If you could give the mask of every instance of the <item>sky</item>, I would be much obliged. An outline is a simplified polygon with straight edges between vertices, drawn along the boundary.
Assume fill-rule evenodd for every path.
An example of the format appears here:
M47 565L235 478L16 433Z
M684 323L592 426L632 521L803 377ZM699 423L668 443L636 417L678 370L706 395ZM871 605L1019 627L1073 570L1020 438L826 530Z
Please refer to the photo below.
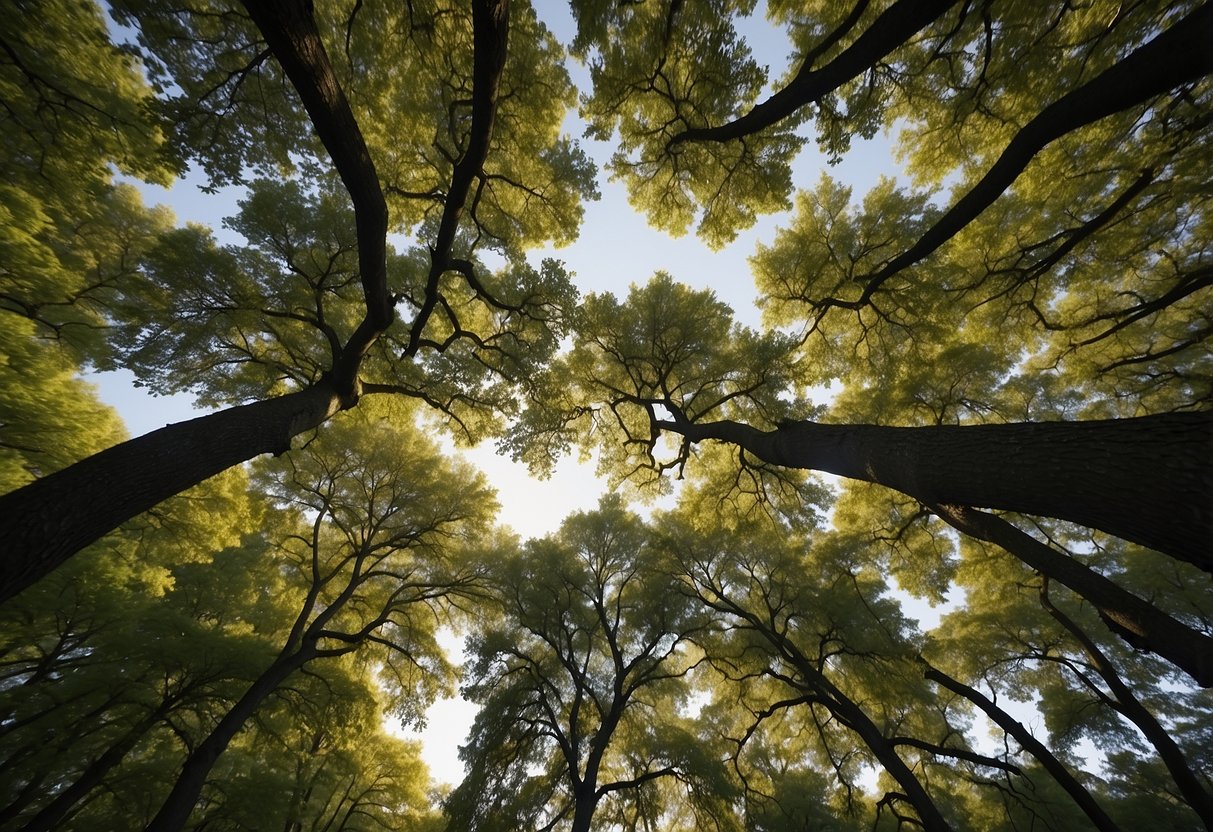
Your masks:
M644 283L658 270L696 288L709 288L733 308L739 321L755 327L760 323L748 261L758 242L771 243L776 227L788 221L789 213L766 216L723 249L713 252L692 235L674 238L649 226L628 204L623 184L610 182L600 170L601 200L587 204L579 239L566 248L533 252L534 262L549 255L565 261L582 293L609 291L621 297L632 283ZM466 453L467 458L480 467L499 490L500 519L525 538L553 532L569 513L594 508L605 488L590 466L566 458L544 482L529 477L525 467L499 455L490 442ZM887 135L856 141L843 162L829 167L810 141L793 168L793 180L801 189L815 186L823 171L851 187L857 200L882 177L898 174ZM132 374L121 371L90 375L103 400L119 410L132 436L201 415L188 396L155 397L134 386ZM456 753L474 717L475 708L456 699L440 701L429 711L427 730L416 735L423 743L423 755L437 781L457 783L463 774ZM147 202L171 206L180 222L203 222L218 232L221 240L233 237L221 228L223 218L236 212L241 188L223 188L213 195L201 192L202 179L192 175L169 190L138 183ZM762 2L743 28L759 62L771 66L770 77L777 80L789 65L790 48L784 36L764 23ZM566 2L534 0L539 15L563 43L572 40L573 22ZM612 143L581 139L584 150L602 166L613 149ZM588 88L588 71L576 64L569 68L580 89ZM565 129L578 138L583 130L575 114L570 114ZM447 648L458 652L459 639L450 637Z

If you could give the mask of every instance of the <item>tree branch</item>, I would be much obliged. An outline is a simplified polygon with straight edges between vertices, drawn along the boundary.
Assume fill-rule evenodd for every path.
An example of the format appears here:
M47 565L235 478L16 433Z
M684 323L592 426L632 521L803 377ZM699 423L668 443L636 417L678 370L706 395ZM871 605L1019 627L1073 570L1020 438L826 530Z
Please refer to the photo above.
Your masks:
M848 301L831 298L818 303L820 315L833 306L857 310L869 304L873 294L893 275L927 257L975 219L1007 189L1045 146L1066 134L1118 112L1143 104L1155 97L1213 72L1213 52L1207 47L1213 34L1213 4L1206 3L1087 83L1056 100L1020 129L988 172L908 249L867 278L866 286L858 300Z
M405 355L413 355L419 349L423 331L438 302L440 277L451 266L451 250L472 184L482 169L489 150L496 114L500 83L506 58L509 26L509 0L473 0L473 41L474 45L472 115L467 148L455 164L436 238L430 249L431 263L422 304L412 324Z
M1054 779L1069 795L1101 832L1119 832L1119 828L1087 790L1057 758L1019 722L977 690L962 683L934 667L920 656L919 660L925 668L924 674L926 678L955 693L977 706L996 724L1017 741L1023 749L1034 756Z
M688 129L671 138L667 145L667 151L685 142L723 142L744 137L771 126L803 107L816 102L874 65L920 30L937 19L959 0L898 0L875 20L855 42L822 68L814 70L812 64L828 44L839 36L839 31L832 33L823 43L807 54L796 76L783 88L736 120L720 126ZM846 21L839 30L848 30L854 21ZM860 3L852 13L861 12L865 3Z
M355 214L360 274L367 312L342 350L341 358L332 369L332 382L345 395L356 391L358 367L367 350L394 319L394 307L387 288L386 258L387 206L374 164L349 103L339 83L321 39L309 2L302 0L245 0L245 5L301 99L317 133L352 199Z
M928 506L942 519L966 535L996 544L1045 576L1059 582L1095 606L1110 629L1136 649L1154 652L1188 674L1202 687L1213 687L1213 637L1190 628L1151 604L1071 557L1060 553L997 516L962 506L936 504Z

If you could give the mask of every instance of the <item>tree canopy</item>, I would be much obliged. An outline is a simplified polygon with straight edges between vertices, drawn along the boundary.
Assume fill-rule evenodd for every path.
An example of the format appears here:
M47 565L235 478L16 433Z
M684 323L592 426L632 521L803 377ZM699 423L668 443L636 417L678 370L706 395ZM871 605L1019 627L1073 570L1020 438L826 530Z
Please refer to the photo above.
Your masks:
M1213 828L1213 211L1213 3L1100 1L1050 6L1004 0L570 2L568 10L516 0L223 0L1 3L0 74L0 541L0 819L7 828L38 829L830 829ZM757 227L749 272L622 274L590 293L561 258L609 178L652 227L718 251ZM595 462L611 493L538 539L518 540L486 479L435 439L493 444L541 477L570 453ZM457 689L481 709L461 751L465 780L435 791L414 744L386 730L384 717L417 725L433 700ZM120 368L156 394L191 394L209 413L131 439L82 374ZM239 195L219 229L144 204L140 183L169 184L187 173ZM832 168L883 135L899 160L863 194ZM737 313L713 290L752 280L759 317ZM443 630L465 636L465 666L441 647Z

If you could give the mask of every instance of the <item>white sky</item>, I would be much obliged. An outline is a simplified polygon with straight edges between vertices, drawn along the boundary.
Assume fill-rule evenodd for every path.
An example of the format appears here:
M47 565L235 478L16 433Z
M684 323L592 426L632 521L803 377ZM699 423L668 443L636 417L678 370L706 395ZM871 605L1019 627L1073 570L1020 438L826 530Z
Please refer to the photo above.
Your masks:
M771 243L776 226L787 221L788 214L765 217L725 248L713 253L692 235L676 239L652 228L627 203L625 187L600 176L602 199L588 204L579 239L566 249L535 252L536 257L554 256L566 262L582 292L610 291L622 297L631 283L645 283L656 271L666 271L679 281L697 288L710 288L736 311L739 320L754 327L759 323L753 282L747 261L759 241ZM502 507L500 519L524 537L539 536L554 530L568 513L593 507L604 489L591 468L566 459L548 481L535 481L523 467L495 454L489 442L467 454L497 486ZM188 396L154 397L133 386L133 376L125 371L91 375L103 400L118 409L133 436L199 415ZM897 174L887 137L868 141L857 140L842 163L828 168L810 140L794 167L793 180L801 189L814 186L823 170L851 187L859 199L883 175ZM475 712L472 706L456 699L437 703L429 713L427 730L421 736L425 757L436 780L455 784L463 777L456 746L463 741ZM168 190L141 185L147 202L170 205L180 222L201 222L222 233L221 219L235 213L242 190L228 187L211 196L198 190L199 180L193 177ZM762 2L753 20L745 26L758 60L771 66L771 79L779 79L788 63L787 40L764 24ZM534 0L539 16L567 43L574 32L567 3L554 0ZM584 149L602 166L613 149L610 143L582 140ZM577 66L571 68L575 81L585 89L589 73ZM565 124L572 134L580 135L580 122L572 115Z

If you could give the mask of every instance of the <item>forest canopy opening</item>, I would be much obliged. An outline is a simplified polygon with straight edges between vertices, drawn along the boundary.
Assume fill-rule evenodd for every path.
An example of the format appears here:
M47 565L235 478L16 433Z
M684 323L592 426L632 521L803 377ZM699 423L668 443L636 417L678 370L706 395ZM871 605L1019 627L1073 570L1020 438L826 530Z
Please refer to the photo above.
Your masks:
M544 2L513 0L188 0L0 2L0 128L0 743L0 825L17 829L963 829L1213 829L1213 202L1213 4L1193 2L1042 4L959 0ZM493 493L505 490L437 441L495 446L540 477L571 457L595 461L604 495L524 541ZM384 716L412 725L455 690L481 709L462 747L464 780L434 791L417 745L383 730ZM81 373L114 368L158 394L191 394L209 413L131 438ZM145 203L139 183L169 185L189 172L227 216L214 228ZM685 235L699 258L632 273L621 267L648 239ZM848 165L878 136L898 161L858 187ZM438 644L444 627L466 638L462 668Z

